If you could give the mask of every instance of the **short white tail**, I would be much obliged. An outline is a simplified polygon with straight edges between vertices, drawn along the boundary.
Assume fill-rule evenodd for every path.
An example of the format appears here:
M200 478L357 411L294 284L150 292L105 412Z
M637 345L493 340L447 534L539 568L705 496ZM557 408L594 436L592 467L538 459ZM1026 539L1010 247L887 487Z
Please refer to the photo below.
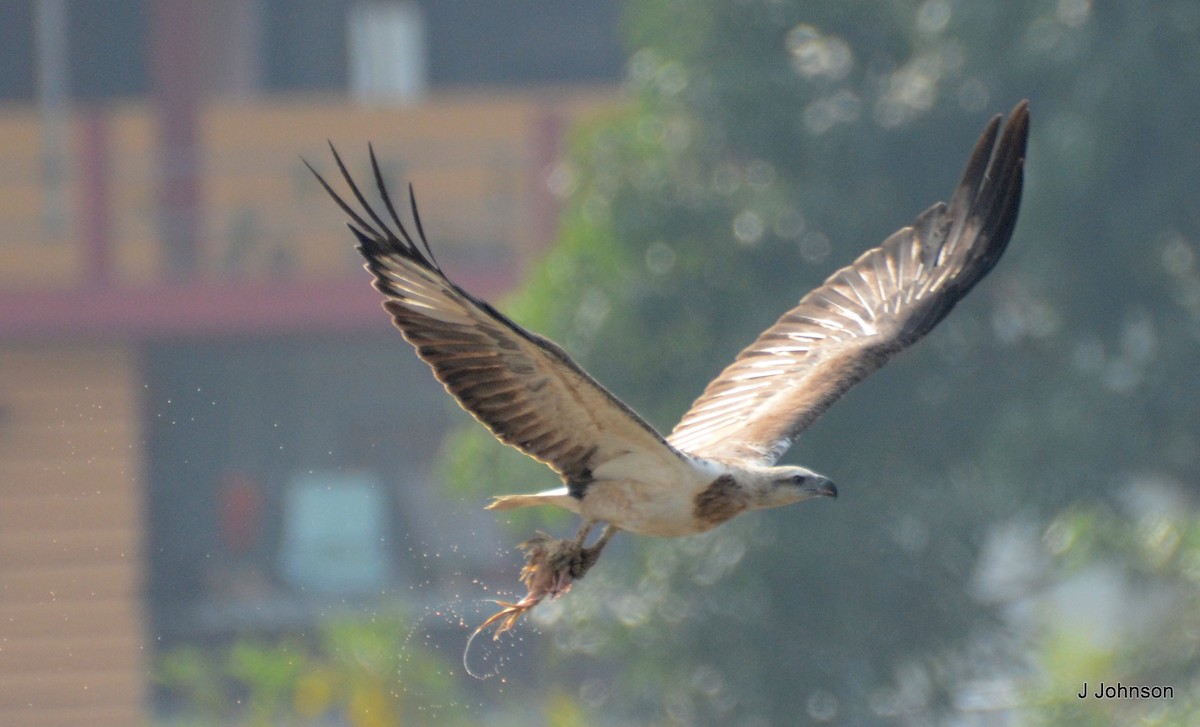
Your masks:
M532 494L527 494L496 496L486 509L497 511L504 511L533 506L550 505L557 506L573 512L578 512L578 500L570 496L566 488L564 487Z
M485 509L492 510L502 511L543 504L547 504L543 499L536 495L509 495L505 496L497 496L493 500Z

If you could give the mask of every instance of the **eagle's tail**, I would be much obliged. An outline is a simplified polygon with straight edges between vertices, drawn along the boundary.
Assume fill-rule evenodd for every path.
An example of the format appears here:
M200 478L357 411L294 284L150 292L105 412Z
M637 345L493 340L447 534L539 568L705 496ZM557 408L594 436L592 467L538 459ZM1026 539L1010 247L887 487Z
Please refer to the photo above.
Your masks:
M503 511L532 506L550 505L557 506L578 513L579 509L579 500L569 495L567 488L563 487L532 494L527 494L496 496L485 509L499 511Z

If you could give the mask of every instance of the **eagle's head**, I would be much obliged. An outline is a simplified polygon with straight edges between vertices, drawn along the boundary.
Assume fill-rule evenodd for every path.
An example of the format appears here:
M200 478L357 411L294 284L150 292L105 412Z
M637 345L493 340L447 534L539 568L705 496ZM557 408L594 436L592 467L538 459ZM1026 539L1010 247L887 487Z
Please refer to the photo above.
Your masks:
M777 467L766 467L752 471L749 480L743 484L751 495L751 506L757 508L766 508L787 505L816 497L837 497L837 488L829 478L799 466L779 466Z

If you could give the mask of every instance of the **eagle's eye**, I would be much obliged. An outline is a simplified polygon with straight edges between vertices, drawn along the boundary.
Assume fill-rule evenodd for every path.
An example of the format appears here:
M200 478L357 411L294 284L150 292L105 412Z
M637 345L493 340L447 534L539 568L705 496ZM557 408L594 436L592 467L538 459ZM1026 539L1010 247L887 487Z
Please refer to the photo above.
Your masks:
M803 485L805 482L805 476L798 474L792 476L791 480L793 484L798 485Z

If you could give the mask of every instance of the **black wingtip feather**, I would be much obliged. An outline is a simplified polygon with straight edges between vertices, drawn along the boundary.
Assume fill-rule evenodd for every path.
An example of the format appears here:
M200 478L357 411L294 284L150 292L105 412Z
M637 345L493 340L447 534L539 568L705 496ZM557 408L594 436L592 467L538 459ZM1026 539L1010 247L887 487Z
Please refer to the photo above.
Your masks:
M975 200L987 177L987 173L992 159L996 144L996 138L999 132L1002 116L998 114L991 119L972 150L962 176L956 196L960 195L964 197L964 202ZM959 199L952 199L951 204L959 203Z
M324 178L315 169L312 165L302 158L302 161L312 173L327 193L333 200L353 222L364 228L369 228L369 226L332 188ZM335 159L337 155L334 151Z
M384 182L380 166L372 143L368 142L368 149L371 166L377 189L384 204L398 230L405 239L411 244L411 239L399 218L393 205L385 183Z
M1001 126L1002 116L994 117L985 128L973 150L955 192L946 208L952 216L952 228L945 239L952 240L972 226L978 226L979 241L965 252L966 257L957 263L959 271L942 296L931 299L930 306L908 322L900 339L907 344L927 334L984 277L993 269L1007 248L1016 224L1022 195L1024 160L1029 127L1028 101L1020 101ZM918 225L936 223L940 207L936 205L918 218ZM936 254L948 254L945 247ZM925 231L924 236L934 237Z
M437 262L426 238L418 210L412 185L409 185L409 199L413 222L418 235L415 240L398 216L386 187L373 147L369 145L373 175L379 194L395 226L395 230L382 220L369 204L349 173L334 145L330 141L329 146L338 168L356 200L374 224L369 222L346 202L307 161L302 160L332 199L350 219L348 226L358 240L357 248L366 260L366 267L376 279L376 287L387 295L403 298L403 294L388 284L388 274L381 260L390 255L399 256L440 277L459 294L524 337L535 341L554 355L569 360L565 353L552 343L533 335L513 322L485 301L477 298L450 281Z
M962 216L978 217L981 228L980 235L986 236L986 244L980 246L972 262L966 264L973 269L959 279L960 298L994 267L1005 250L1014 231L1023 190L1023 168L1029 128L1029 101L1023 100L1013 108L1003 126L999 127L1000 116L993 119L981 137L964 172L955 201L963 205ZM977 176L980 157L986 162L982 175ZM968 190L968 194L958 200L959 194Z
M1029 129L1029 119L1028 100L1022 100L1014 108L1010 114L998 141L991 162L988 167L986 184L995 196L986 212L985 225L991 229L984 232L992 237L985 253L986 260L980 277L994 265L1008 244L1015 226L1023 193L1024 165Z
M428 243L419 214L418 207L415 198L415 192L411 182L408 186L411 213L420 239L427 255L435 268L440 269L436 260Z
M386 232L390 232L387 224L375 211L367 201L359 188L349 173L341 158L331 144L335 159L344 179L360 206L377 226L379 231Z
M378 277L383 272L376 262L379 257L391 254L399 255L421 266L444 276L424 235L410 186L410 198L415 226L419 234L419 245L399 217L386 186L377 156L372 145L368 145L372 173L378 194L391 220L391 225L381 217L369 203L349 172L340 154L330 140L329 147L338 169L362 213L352 207L306 159L301 159L329 196L349 218L347 224L358 240L357 248L367 261L367 267Z

